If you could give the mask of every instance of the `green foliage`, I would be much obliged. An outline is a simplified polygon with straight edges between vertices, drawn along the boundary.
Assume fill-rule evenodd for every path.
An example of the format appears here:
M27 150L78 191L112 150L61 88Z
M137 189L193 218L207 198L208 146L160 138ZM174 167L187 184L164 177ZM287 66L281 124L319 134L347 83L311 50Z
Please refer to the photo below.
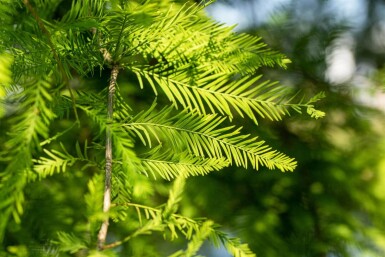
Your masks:
M1 151L0 156L0 241L4 250L13 255L19 247L32 255L32 245L38 245L47 256L52 246L60 256L118 256L133 253L129 256L159 256L156 250L150 248L139 250L142 243L149 243L154 233L161 234L166 241L174 242L181 237L188 241L186 249L177 251L169 256L195 256L206 240L212 241L216 246L222 245L234 256L255 256L247 245L221 232L213 222L205 219L192 219L178 212L178 205L182 198L187 177L207 174L231 165L258 170L260 166L291 172L297 165L295 160L267 146L264 141L244 133L234 121L248 116L257 126L257 119L280 120L291 112L301 113L304 108L311 117L320 118L325 114L315 109L314 103L323 97L321 93L307 101L274 82L265 81L258 73L261 67L285 67L289 61L286 57L267 48L258 37L234 33L232 29L214 22L205 15L202 4L178 4L168 0L156 1L33 1L24 0L23 5L1 1L0 9L8 15L0 19L0 40L4 54L0 54L1 87L0 96L2 109L12 103L13 109L6 108L0 113L1 125L5 132L0 138ZM52 211L61 215L46 216L45 226L39 228L40 233L34 233L34 219L43 222L34 212L42 198L52 205ZM165 204L160 204L164 185L157 177L174 181ZM146 100L131 105L130 92L138 88ZM100 224L107 224L110 219L110 231L106 242L100 239ZM126 83L121 79L128 77L130 82ZM119 74L118 84L113 76ZM112 155L108 150L112 141ZM155 102L151 105L147 104L148 100ZM112 74L107 79L105 72Z

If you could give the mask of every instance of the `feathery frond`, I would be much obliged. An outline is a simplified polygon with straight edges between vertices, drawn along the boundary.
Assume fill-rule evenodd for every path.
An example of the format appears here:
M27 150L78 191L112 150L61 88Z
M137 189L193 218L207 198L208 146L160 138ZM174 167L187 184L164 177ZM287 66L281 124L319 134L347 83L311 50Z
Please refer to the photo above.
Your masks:
M59 247L60 251L72 253L75 253L82 249L86 249L88 248L83 239L79 238L73 234L69 234L65 232L58 232L58 238L55 242Z
M211 235L210 239L216 246L218 243L218 241L222 243L226 250L235 257L256 257L256 256L250 249L247 244L241 243L239 239L237 238L232 238L227 235L224 233L215 229L214 229L212 234Z
M163 210L162 217L166 220L173 214L177 212L179 203L181 201L186 181L181 175L174 180L173 185L173 186L169 192L169 197L167 202Z
M5 92L2 90L4 90L3 87L10 84L12 80L11 76L11 72L10 67L13 61L13 59L11 55L3 53L0 53L0 86L1 84L0 91L0 97L3 97Z
M79 22L83 22L85 20L90 17L99 17L103 15L104 10L106 3L105 1L101 0L74 0L76 1L72 1L70 10L65 14L61 20L62 23L67 24L71 28L75 27L79 27L79 25L73 25L73 23L78 24Z
M175 154L171 152L162 153L159 150L159 153L150 156L146 158L141 158L141 165L139 169L143 169L147 173L152 174L155 179L158 175L162 178L167 180L171 180L179 176L187 177L192 176L205 175L213 171L217 171L222 169L226 167L230 164L225 158L218 159L214 158L205 158L195 157L191 155L187 154Z
M37 173L40 179L44 178L48 176L52 176L55 173L66 172L67 167L73 166L76 162L81 161L85 163L82 168L82 171L89 167L93 166L97 167L99 165L93 162L88 158L87 153L87 144L85 144L84 151L83 153L80 149L79 143L76 144L77 157L70 155L61 143L61 151L55 150L54 149L50 151L46 149L42 149L48 157L41 157L38 159L34 160L35 166L34 164L34 169Z
M232 126L228 127L221 126L225 118L215 115L210 115L202 116L181 112L176 115L172 115L172 107L168 107L156 113L152 107L149 111L139 114L129 122L122 125L127 131L135 134L145 143L151 146L151 136L155 137L161 143L160 135L175 147L180 149L182 142L187 147L191 154L205 158L226 158L230 163L247 168L250 162L254 169L258 169L260 164L270 169L277 168L282 171L293 170L297 163L291 158L270 148L256 138L253 138L248 135L241 134L241 128L236 129Z
M0 174L0 199L3 199L0 204L0 213L1 217L0 222L0 242L3 242L5 229L11 216L15 220L16 224L21 222L21 216L24 211L24 204L23 206L25 200L24 191L23 191L28 181L29 175L30 169L29 171L31 157L28 149L24 148L19 150L18 154L13 155L12 160L5 169Z
M98 101L99 97L100 96L92 94L83 98L82 102L77 106L84 111L87 115L99 125L101 134L105 130L107 126L109 126L113 141L114 147L114 151L116 154L116 159L122 161L123 167L127 170L129 170L138 165L135 164L138 163L138 159L135 153L132 148L134 147L133 141L130 137L125 131L118 127L113 124L108 124L106 115L102 112L104 107L100 106L101 102L102 101ZM85 96L84 92L81 94ZM96 104L92 103L96 102Z
M200 114L213 113L219 113L227 116L232 119L235 113L239 114L242 118L245 114L257 124L257 116L277 121L281 120L283 116L289 115L291 110L301 113L302 108L314 108L313 101L305 102L302 101L294 103L292 102L295 95L290 95L288 88L283 87L269 81L259 82L261 76L247 76L237 79L224 73L212 74L212 71L203 72L195 76L194 81L186 71L180 71L168 75L142 69L133 69L134 72L137 76L143 88L143 77L147 80L156 92L157 85L161 88L171 102L176 106L181 105L184 109L188 109L193 112L195 111ZM320 111L317 117L323 116L321 111ZM322 95L317 95L318 99L322 98Z
M108 22L106 26L115 28L109 31L109 38L115 38L117 41L107 41L111 52L115 52L115 56L122 66L135 73L142 89L145 80L150 84L156 95L159 87L172 103L202 114L218 112L231 118L237 113L242 116L246 115L257 123L257 116L274 120L280 120L292 110L300 113L302 108L314 108L310 102L296 101L288 89L273 82L261 81L261 76L254 76L254 72L261 66L272 66L276 64L284 67L289 62L287 58L268 49L264 43L259 43L259 38L244 34L236 34L230 29L212 22L201 13L202 6L186 5L178 9L171 5L164 15L154 16L154 9L160 8L149 2L138 9L136 4L128 5L127 9L118 11L114 17L105 17ZM136 22L141 22L147 24L143 26L136 26Z
M87 185L88 191L86 195L85 193L84 199L86 206L86 216L89 223L89 231L92 235L96 234L99 228L100 224L104 217L104 213L102 212L103 194L103 178L102 174L95 174L89 181Z
M23 99L18 111L24 114L16 117L15 118L15 125L10 133L11 138L8 142L9 149L17 149L25 145L30 145L35 148L39 148L39 137L43 138L47 138L49 134L48 124L57 116L50 108L49 103L53 101L52 95L48 91L51 86L49 82L44 79L36 81L32 81L26 84L23 91L19 93L19 98Z
M282 55L266 48L266 44L260 42L260 38L244 34L235 34L232 29L214 22L206 16L202 10L205 6L201 5L186 4L181 6L167 2L157 3L147 2L143 5L139 5L133 1L118 9L110 16L106 16L104 23L108 30L106 36L107 41L110 46L110 52L116 52L119 56L121 63L130 66L142 65L151 59L161 62L171 64L176 67L190 63L191 67L197 64L201 68L214 67L218 71L230 73L242 71L243 74L252 73L260 67L278 65L284 67L289 60ZM143 59L134 58L139 56Z
M53 100L51 95L48 92L50 86L49 82L44 79L27 83L22 92L18 96L21 100L18 110L19 115L12 117L13 126L9 135L9 140L5 143L2 155L5 161L9 160L8 165L0 175L0 199L8 199L0 205L0 213L3 220L0 225L0 242L2 239L4 229L3 225L7 222L9 215L12 215L16 222L20 222L20 216L23 211L24 194L23 189L29 178L30 171L32 164L32 155L36 150L40 148L40 140L48 137L49 133L49 125L51 121L56 116L49 107L49 103Z
M7 106L5 102L5 98L7 97L9 89L12 88L10 85L12 81L11 75L11 70L10 68L13 61L13 60L12 56L8 54L0 53L0 118L2 118L7 112L6 108Z
M173 254L168 257L189 257L194 256L201 247L205 240L208 238L212 231L212 228L213 222L208 220L203 223L200 227L200 228L192 238L189 242L186 251L180 250Z
M218 226L209 221L200 219L196 220L177 214L172 214L168 222L171 226L166 227L171 230L171 236L178 237L177 231L181 232L188 240L192 239L195 235L196 242L192 243L190 247L192 251L199 247L202 237L208 238L215 247L223 246L228 252L234 256L241 257L254 257L256 256L249 248L247 244L241 243L238 238L230 237L225 233L218 230ZM162 214L162 210L160 209L133 203L127 203L126 206L134 207L138 213L138 217L142 220L142 211L146 219L155 220ZM179 251L170 256L180 256L185 251ZM205 224L203 228L203 235L199 235L201 228Z

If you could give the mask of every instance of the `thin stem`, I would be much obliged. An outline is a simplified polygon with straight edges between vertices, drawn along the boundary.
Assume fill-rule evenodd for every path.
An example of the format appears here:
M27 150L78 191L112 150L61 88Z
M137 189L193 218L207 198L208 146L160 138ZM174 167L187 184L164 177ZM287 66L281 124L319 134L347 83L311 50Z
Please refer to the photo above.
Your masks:
M69 127L63 131L62 131L58 133L54 136L50 138L49 138L44 141L40 143L40 146L45 146L43 145L49 144L53 141L60 137L72 129L75 125L79 125L78 122L76 122L72 124L73 125Z
M98 234L98 249L100 250L104 249L104 245L106 241L107 234L109 223L108 213L111 205L111 189L112 167L112 143L111 130L110 126L113 121L113 109L116 86L117 77L119 72L119 65L114 65L112 69L108 91L107 116L106 138L106 143L105 156L106 160L105 171L105 184L103 206L103 212L108 215L103 222Z
M128 241L132 238L138 236L136 235L144 234L148 233L148 232L153 230L154 225L154 221L149 221L145 226L141 227L138 229L132 234L119 241L117 241L113 243L105 245L104 245L103 249L110 249L119 246Z

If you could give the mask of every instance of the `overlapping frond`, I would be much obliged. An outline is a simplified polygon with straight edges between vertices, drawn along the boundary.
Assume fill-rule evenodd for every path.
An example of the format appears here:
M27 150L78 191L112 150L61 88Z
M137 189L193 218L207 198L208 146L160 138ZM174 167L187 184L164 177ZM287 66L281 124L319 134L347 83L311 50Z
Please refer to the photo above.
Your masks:
M162 213L163 219L167 220L171 215L176 213L178 209L180 201L182 200L184 189L186 183L186 179L182 176L179 176L174 180L172 188L169 191L169 195L168 200L164 208Z
M193 236L189 242L186 250L180 250L175 253L171 255L168 256L170 257L190 257L195 256L195 255L199 250L205 241L210 235L212 231L212 228L213 222L209 220L204 222L203 223L199 229Z
M217 246L219 241L231 255L235 257L256 257L256 256L251 250L247 244L243 243L239 240L239 238L230 237L226 234L218 230L214 227L214 233L212 233L210 239L213 244Z
M51 32L51 40L55 47L67 76L71 77L70 71L76 70L80 74L84 76L91 74L93 74L95 67L102 67L104 62L103 57L100 52L100 37L98 30L100 27L100 22L106 7L106 1L102 0L97 0L93 1L89 0L83 0L81 1L72 1L71 7L65 15L59 20L61 21L50 24Z
M0 199L3 199L0 204L0 242L3 241L5 229L9 219L12 217L17 223L21 223L21 216L24 210L24 206L23 206L25 199L24 192L24 188L27 183L28 179L29 168L31 164L31 153L27 148L22 148L12 156L12 160L7 166L0 174Z
M3 87L10 84L12 80L11 76L11 72L10 67L13 61L13 57L10 55L9 54L0 52L0 97L4 96L5 92L5 88L4 90Z
M151 72L144 70L134 69L135 74L139 77L139 81L143 83L142 77L146 79L157 93L157 87L160 87L172 103L176 106L180 105L184 108L188 108L192 111L196 111L201 114L212 113L219 113L233 119L235 112L241 116L246 115L257 123L257 117L268 118L271 120L281 120L284 115L288 115L290 110L301 112L302 108L315 107L309 102L300 101L295 103L292 102L294 95L290 95L288 89L273 82L265 81L260 82L261 76L250 77L246 76L238 79L226 74L213 74L209 71L195 76L194 80L185 72L174 73L169 75L164 75Z
M109 126L113 142L115 155L116 160L120 160L126 170L131 170L135 167L137 167L139 161L133 148L135 144L129 134L125 132L122 128L108 122L102 100L100 100L100 96L96 94L91 94L87 95L84 93L79 93L84 96L84 97L80 103L78 103L78 108L82 109L89 117L97 123L100 128L99 131L101 133Z
M176 115L172 115L172 107L167 107L157 113L152 109L137 116L128 123L122 125L127 131L136 135L145 143L149 145L155 139L161 142L160 136L176 147L181 147L181 143L185 145L192 154L196 156L211 158L226 158L230 163L247 168L250 163L255 170L261 165L270 169L277 168L282 171L293 170L297 164L293 159L272 149L261 141L248 135L241 134L241 128L236 129L232 126L226 127L221 126L225 118L215 115L210 115L202 116L181 112Z
M72 166L78 159L78 158L72 156L66 152L61 152L54 150L51 152L45 149L44 148L44 152L51 158L43 157L41 157L37 160L35 160L35 165L34 170L38 173L40 178L45 178L45 177L53 175L55 173L65 172L68 166Z
M60 250L61 251L66 252L75 253L82 249L86 249L88 248L86 243L85 240L71 233L62 232L58 232L57 237L57 241L53 242L58 245Z
M84 77L94 72L95 67L101 67L103 64L103 59L100 53L98 43L97 44L98 39L90 30L98 24L93 20L91 20L80 24L78 28L71 24L71 28L61 27L61 24L56 25L54 29L55 33L51 37L51 39L56 46L56 50L60 58L62 66L67 77L72 77L71 70L75 70Z
M84 201L86 206L86 216L89 223L90 228L90 232L96 234L101 222L104 217L102 211L103 205L102 207L103 199L103 188L104 186L102 173L94 175L88 182L87 186L88 190L84 197Z
M156 221L160 230L165 232L165 228L167 228L173 238L177 238L179 231L186 239L190 240L195 237L195 241L191 243L186 251L178 251L171 256L184 256L183 253L189 252L193 252L201 246L200 242L204 239L208 238L209 241L216 247L223 246L231 255L238 257L254 257L256 256L250 249L247 244L241 242L238 238L230 237L225 233L219 230L219 226L206 219L193 219L177 214L172 214L168 220L167 226L158 225L161 221L160 217L162 216L162 209L156 208L134 203L128 203L125 205L135 209L138 214L138 218L141 220L140 224L146 223L142 220L145 219L152 221ZM141 227L146 227L146 224Z
M114 165L112 176L112 184L113 186L111 190L111 194L113 201L113 203L118 205L124 203L131 202L133 195L133 189L134 185L132 183L133 178L132 178L135 173L128 173L126 169L123 169L122 165ZM122 221L126 219L126 206L119 206L119 208L114 209L114 211L110 213L112 218L116 221Z
M11 214L14 217L15 221L20 222L20 216L23 211L24 194L23 189L29 178L29 175L32 164L32 155L36 150L40 148L40 140L49 137L49 124L55 116L51 109L49 104L53 99L49 92L50 85L47 80L42 79L37 81L31 81L24 86L18 97L20 101L17 111L20 115L13 117L13 125L9 134L10 138L4 145L1 161L9 161L7 167L0 174L0 199L8 199L0 204L0 212L2 219L1 226L5 224ZM0 242L2 239L2 234L5 227L0 227Z
M1 23L0 30L0 34L5 27L4 25L9 25L10 22L13 18L16 11L15 9L19 7L21 3L15 1L9 0L1 0L0 3L0 13L2 14L0 17L0 25ZM0 40L4 39L1 36Z
M12 81L11 75L11 70L10 68L12 64L13 60L12 56L8 54L0 52L0 118L2 118L6 113L7 106L5 102L7 95L9 95L9 91L12 91L11 83Z
M244 34L236 34L230 29L214 22L202 14L202 6L187 4L183 6L171 5L164 14L158 12L159 7L148 1L145 5L130 4L106 17L104 23L107 28L112 28L105 36L105 42L106 46L120 64L135 73L142 88L145 81L150 84L156 94L160 88L175 106L179 105L202 114L209 113L219 113L231 118L236 114L247 116L256 122L258 117L279 120L293 110L300 113L302 109L315 108L310 102L296 98L288 89L274 82L264 81L253 73L260 67L279 65L283 67L290 61L282 55L268 49L265 44L261 42L260 38Z
M186 177L191 176L205 175L211 172L220 170L229 165L229 162L224 158L219 159L213 158L201 158L186 154L176 154L169 151L169 152L153 155L146 158L141 158L141 165L138 169L143 169L146 173L151 174L156 178L158 174L162 179L170 180L180 176Z
M103 104L103 99L100 94L81 92L83 91L76 91L79 95L79 99L77 101L77 108L78 108L85 112L88 117L90 117L95 124L96 125L100 127L99 132L100 134L104 132L107 124L107 115L105 111L105 107ZM72 100L67 97L62 97L61 101L62 100L68 102ZM69 107L69 105L66 106Z
M55 60L51 56L47 56L47 53L52 53L46 38L42 36L42 32L36 29L35 22L32 17L26 17L20 20L13 21L13 23L4 25L3 30L4 35L2 39L7 39L7 41L2 43L8 46L13 45L6 50L14 57L13 76L14 82L24 83L23 78L28 79L37 75L41 76L42 75L49 74L55 69L56 65ZM14 28L18 26L18 30Z
M73 1L72 6L61 20L50 21L53 12L59 5L61 1L34 1L25 5L33 5L37 10L35 14L40 18L38 23L33 15L23 17L19 20L9 21L1 26L0 33L5 33L1 40L8 39L4 44L10 46L8 50L11 52L15 59L15 79L19 79L22 76L33 76L36 74L47 74L52 72L71 77L71 71L75 70L83 75L93 71L94 68L102 65L103 59L100 55L98 42L98 38L91 32L98 27L100 17L105 7L105 0L88 1ZM6 1L9 2L14 2L14 9L20 8L22 3L21 1L16 5L17 1ZM5 6L12 4L8 3Z
M74 28L72 27L78 27L78 25L88 19L97 17L98 18L102 16L106 6L106 1L104 0L74 0L76 1L72 1L71 7L67 13L62 17L61 22L68 24L69 27ZM74 25L75 22L75 26Z
M229 28L210 19L202 10L204 6L196 4L186 4L181 6L170 1L163 1L157 4L150 1L140 5L133 0L123 6L118 7L104 17L103 27L108 28L105 32L105 45L123 65L129 66L162 64L169 63L176 67L187 64L192 68L198 68L202 71L210 65L216 71L221 72L246 74L255 72L259 67L277 65L285 67L289 60L280 53L269 50L260 38L242 34L236 34Z
M136 167L139 161L135 152L133 149L134 145L133 140L129 137L128 137L126 132L123 129L119 128L114 128L112 129L111 130L111 134L115 148L114 147L114 152L116 152L116 159L121 159L123 164L123 166L126 170L130 170L134 167Z
M34 170L38 175L40 179L48 176L52 176L53 174L62 172L66 172L67 168L74 165L77 162L85 162L81 169L85 169L89 167L93 166L97 167L99 165L89 159L87 155L87 144L85 144L83 152L80 148L79 144L77 142L76 149L77 155L75 156L71 155L64 147L61 143L61 151L55 150L56 149L51 150L43 149L47 157L42 156L38 159L34 159Z
M9 143L11 147L15 147L27 144L31 144L36 147L39 145L39 137L43 138L47 138L49 134L49 130L48 126L52 120L57 116L51 109L49 103L53 101L53 97L48 91L51 86L47 80L43 79L27 83L24 87L24 91L19 94L24 98L20 108L25 114L17 117L17 124L12 131L10 135L12 137Z

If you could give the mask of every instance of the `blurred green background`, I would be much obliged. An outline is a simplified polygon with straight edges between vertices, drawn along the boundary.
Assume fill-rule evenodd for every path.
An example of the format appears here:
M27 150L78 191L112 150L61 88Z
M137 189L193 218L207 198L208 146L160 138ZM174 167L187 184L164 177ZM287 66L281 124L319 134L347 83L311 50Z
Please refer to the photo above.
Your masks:
M212 218L248 243L258 256L268 257L285 256L333 257L338 256L385 256L385 130L384 126L385 90L385 0L277 0L273 1L255 0L235 0L231 1L218 1L208 9L209 14L219 21L231 24L239 23L235 30L260 35L269 46L287 55L292 61L287 70L268 69L262 70L266 77L308 93L325 91L327 96L318 107L326 112L327 116L321 120L311 120L293 116L277 123L264 122L257 128L250 123L244 125L251 133L255 133L275 147L296 158L299 164L298 168L292 173L262 170L257 173L243 170L229 169L220 173L191 179L186 196L186 208L197 216L204 215ZM221 252L217 256L227 256Z

